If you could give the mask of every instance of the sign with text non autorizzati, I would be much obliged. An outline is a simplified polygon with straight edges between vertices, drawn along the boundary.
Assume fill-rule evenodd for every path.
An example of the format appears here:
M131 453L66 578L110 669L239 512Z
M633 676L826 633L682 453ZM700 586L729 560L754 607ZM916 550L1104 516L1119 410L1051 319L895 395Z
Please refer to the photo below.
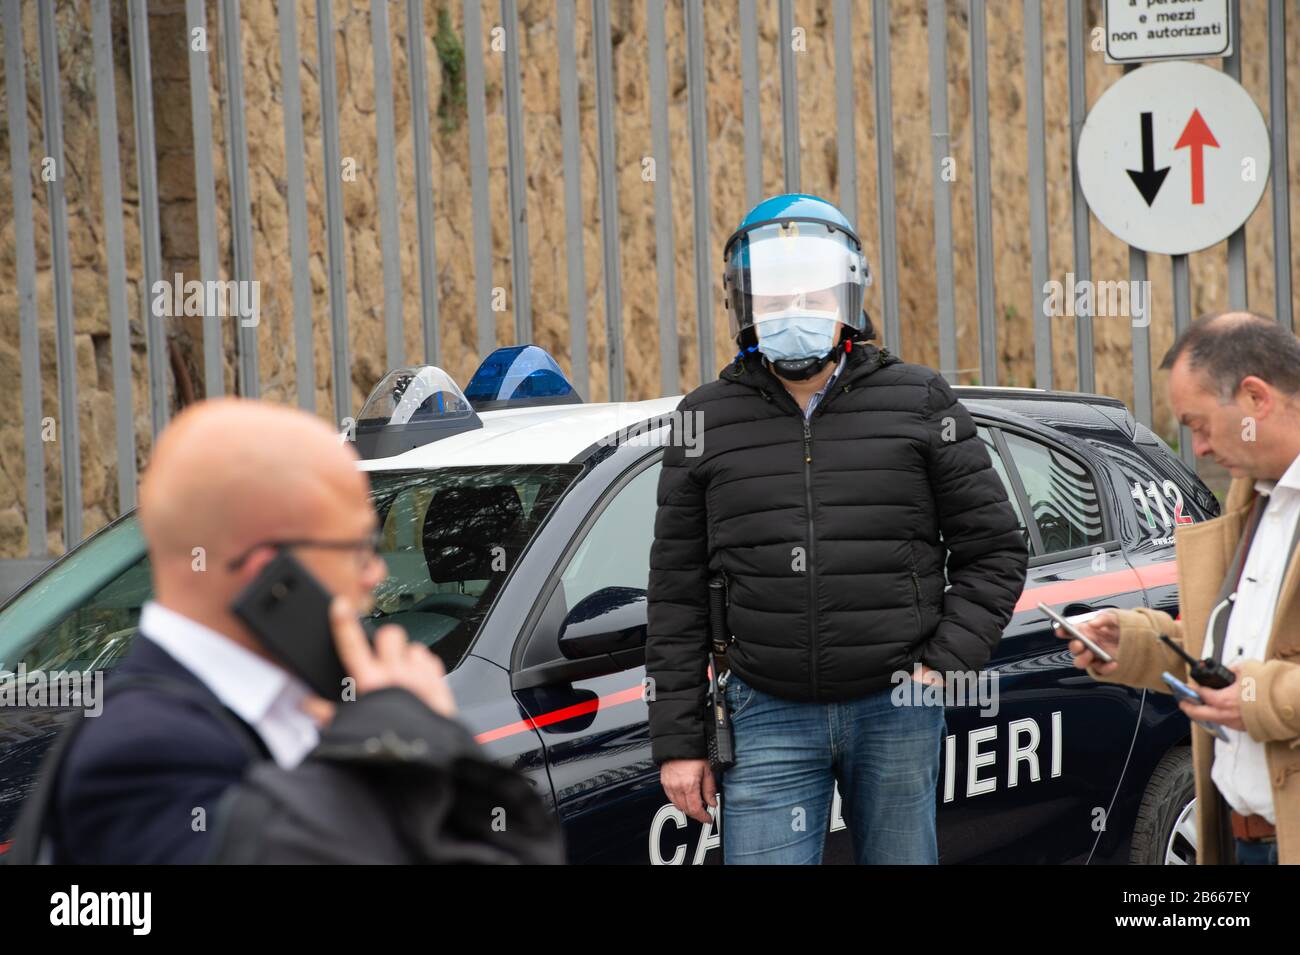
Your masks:
M1230 0L1105 0L1105 60L1111 63L1130 63L1178 58L1226 57L1232 53L1234 39L1231 34Z

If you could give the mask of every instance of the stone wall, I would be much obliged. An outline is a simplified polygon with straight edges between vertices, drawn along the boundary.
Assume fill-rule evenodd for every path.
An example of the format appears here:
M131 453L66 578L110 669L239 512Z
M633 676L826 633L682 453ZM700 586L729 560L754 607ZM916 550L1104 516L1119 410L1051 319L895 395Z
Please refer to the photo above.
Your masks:
M117 480L89 3L57 0L65 130L86 532L115 517ZM261 282L260 365L263 396L288 403L295 395L287 193L275 0L244 0L241 19L256 278ZM645 10L642 0L611 0L627 398L660 395L653 184L642 179L643 158L652 154ZM461 0L425 0L425 57L429 69L442 363L462 383L477 365L468 136L459 56L464 41ZM341 153L357 162L356 180L343 183L353 413L385 368L374 91L368 2L334 0ZM988 16L996 307L1002 385L1034 385L1021 2L990 0ZM571 368L555 0L519 0L533 339ZM892 5L893 120L903 353L910 359L938 365L925 2L902 0ZM165 274L199 277L183 1L152 0L150 22ZM707 0L704 11L707 64L709 195L716 351L711 365L721 368L733 351L718 291L722 242L745 211L738 3ZM948 3L949 111L956 180L952 185L960 367L949 376L962 384L977 382L976 277L966 3ZM685 390L698 385L691 179L682 5L672 1L667 12L671 156L658 158L658 176L672 174L680 381ZM0 464L0 557L27 552L12 196L0 189ZM802 191L840 195L830 0L797 0L795 15L807 48L798 54ZM297 0L304 116L317 411L333 418L315 3ZM584 245L592 401L608 397L590 2L579 0L577 41L581 120ZM1064 4L1049 0L1044 6L1051 275L1061 280L1073 265ZM141 303L138 205L125 5L115 5L115 58L132 330L136 446L141 464L148 460L149 420ZM416 209L403 2L391 9L406 354L413 361L422 354ZM43 152L34 0L24 5L29 131L32 151L44 415L57 417L49 230L39 164ZM879 242L870 4L859 2L853 23L859 227L877 273ZM502 55L490 46L500 5L483 3L494 284L511 292ZM764 192L783 192L776 3L759 2ZM1095 320L1097 390L1131 399L1130 326L1122 319ZM171 321L172 406L203 393L200 319ZM1267 117L1267 25L1265 0L1242 0L1244 83ZM1247 227L1251 304L1273 310L1270 192ZM1193 312L1227 306L1225 246L1191 256ZM1157 362L1172 338L1172 281L1168 257L1151 256L1153 358ZM1092 271L1097 280L1128 278L1127 248L1092 220ZM223 271L231 267L224 132L219 118L213 130ZM1056 386L1076 386L1073 319L1054 320ZM58 447L45 446L49 547L61 550ZM218 119L224 109L216 3L209 2L211 108ZM1122 73L1090 51L1086 66L1089 103ZM1288 61L1293 102L1300 93L1300 28L1292 21ZM509 309L495 314L498 343L510 343L515 321ZM1166 437L1174 432L1158 373L1156 410ZM234 387L233 331L225 337L226 390ZM880 282L869 292L868 309L880 315ZM1089 27L1100 23L1100 0L1090 0ZM0 121L0 157L8 158L7 127ZM1290 140L1300 143L1300 122L1291 117ZM1300 217L1300 196L1293 191L1292 221Z

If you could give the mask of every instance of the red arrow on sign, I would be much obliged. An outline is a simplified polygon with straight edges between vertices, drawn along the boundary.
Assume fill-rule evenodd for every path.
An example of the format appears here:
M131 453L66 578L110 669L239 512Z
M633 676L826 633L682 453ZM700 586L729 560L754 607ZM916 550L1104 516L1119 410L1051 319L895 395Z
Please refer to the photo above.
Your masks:
M1189 148L1191 160L1191 204L1204 204L1204 184L1203 151L1205 147L1219 148L1219 144L1206 124L1198 109L1194 109L1176 144L1175 149Z

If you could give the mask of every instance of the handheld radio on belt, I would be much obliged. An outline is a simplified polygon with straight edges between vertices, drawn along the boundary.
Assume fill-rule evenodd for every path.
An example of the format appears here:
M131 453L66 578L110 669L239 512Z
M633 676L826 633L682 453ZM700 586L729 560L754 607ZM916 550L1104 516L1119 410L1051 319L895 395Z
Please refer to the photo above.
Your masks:
M709 761L715 771L724 772L735 764L734 744L730 720L725 701L726 674L722 669L730 636L727 632L726 619L726 596L724 580L720 575L709 579L709 601L708 624L711 649L709 675L709 717L706 722Z

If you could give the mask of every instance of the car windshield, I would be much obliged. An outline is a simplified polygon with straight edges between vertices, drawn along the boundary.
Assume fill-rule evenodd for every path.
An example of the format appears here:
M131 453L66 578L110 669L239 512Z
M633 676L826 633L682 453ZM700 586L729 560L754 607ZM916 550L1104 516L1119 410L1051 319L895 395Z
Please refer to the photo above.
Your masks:
M371 494L381 524L381 552L389 573L376 591L375 620L404 626L411 638L432 647L449 671L458 664L473 641L497 593L539 527L580 470L580 465L554 464L370 472ZM47 572L0 611L0 672L26 668L87 670L111 667L136 635L141 606L152 596L148 559L134 512L100 532Z

